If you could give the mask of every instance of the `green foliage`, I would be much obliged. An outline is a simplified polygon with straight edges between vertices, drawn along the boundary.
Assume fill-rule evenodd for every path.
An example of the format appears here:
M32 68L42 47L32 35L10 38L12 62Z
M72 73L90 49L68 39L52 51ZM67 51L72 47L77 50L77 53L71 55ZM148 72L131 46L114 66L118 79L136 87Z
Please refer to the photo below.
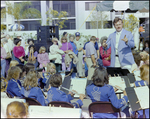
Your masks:
M13 6L13 4L9 2L5 2L6 4L7 9L5 8L4 7L1 11L1 17L5 17L3 16L7 14L5 13L7 13L12 16L16 19L19 25L20 25L20 24L19 20L22 19L37 18L41 18L41 14L40 11L34 8L27 8L27 6L31 6L33 4L29 1L27 2L15 3ZM41 19L40 22L41 24ZM18 30L20 30L19 28Z
M6 30L6 25L2 24L1 25L1 31Z
M94 10L91 15L90 18L91 21L90 21L93 29L97 29L97 20L98 22L98 27L99 29L104 28L105 24L109 23L108 22L107 19L108 21L108 15L107 15L102 11L98 11Z
M46 12L47 16L47 25L51 25L49 24L52 23L54 20L54 24L58 26L59 26L59 30L63 28L63 27L67 27L66 26L64 23L67 19L68 21L67 16L67 12L65 11L60 11L60 13L56 10L52 10L50 7L49 10ZM56 20L53 19L56 18Z
M139 20L138 21L137 17L135 17L132 13L130 16L129 14L126 20L123 20L123 27L127 30L133 33L135 28L138 28Z

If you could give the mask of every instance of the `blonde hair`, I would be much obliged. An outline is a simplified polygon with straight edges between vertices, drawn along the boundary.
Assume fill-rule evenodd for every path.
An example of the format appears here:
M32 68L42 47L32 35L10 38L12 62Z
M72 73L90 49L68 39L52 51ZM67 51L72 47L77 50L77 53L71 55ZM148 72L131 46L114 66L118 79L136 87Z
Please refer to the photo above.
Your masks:
M144 66L143 64L140 68L140 73L141 79L148 82L149 85L149 65L144 64Z
M20 73L23 71L17 66L13 66L9 68L8 71L7 80L9 80L13 78L13 79L17 80L18 77L19 79Z
M29 113L28 112L28 105L25 103L17 101L13 101L15 102L11 102L9 105L8 103L6 111L7 118L22 118L26 116L27 118Z
M45 52L46 50L47 49L43 46L41 46L39 50L40 55L44 49Z
M37 84L38 80L37 75L35 71L34 70L30 70L27 75L24 81L24 85L23 85L26 90L28 90L32 88L33 87L37 87L38 83Z
M53 43L56 39L56 42L58 40L55 36L52 40Z
M61 39L61 43L64 43L62 42L64 38L65 39L67 43L67 39L64 35Z
M47 72L49 72L51 74L55 74L56 72L56 67L54 63L47 63ZM53 68L54 70L54 72L50 72L50 68Z
M18 65L20 63L16 60L11 60L10 65L10 67Z

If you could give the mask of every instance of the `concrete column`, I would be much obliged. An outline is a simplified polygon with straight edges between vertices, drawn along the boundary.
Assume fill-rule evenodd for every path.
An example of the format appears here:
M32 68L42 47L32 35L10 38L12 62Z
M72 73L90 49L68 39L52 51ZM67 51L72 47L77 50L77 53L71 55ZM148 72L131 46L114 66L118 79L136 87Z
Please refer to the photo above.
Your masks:
M41 13L42 25L41 23L42 27L44 25L46 25L46 1L40 1L41 3Z

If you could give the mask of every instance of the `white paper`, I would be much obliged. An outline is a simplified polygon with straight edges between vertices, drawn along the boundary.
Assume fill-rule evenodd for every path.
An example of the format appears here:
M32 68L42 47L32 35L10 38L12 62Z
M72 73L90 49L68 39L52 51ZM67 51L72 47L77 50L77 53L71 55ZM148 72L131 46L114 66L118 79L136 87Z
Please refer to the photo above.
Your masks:
M120 90L125 90L126 87L124 79L120 77L109 77L109 84L115 87L116 86L120 87Z
M149 90L148 86L141 86L143 87L138 87L134 88L136 94L138 99L140 102L139 103L142 109L148 109L149 107Z
M71 78L71 83L70 90L74 90L78 92L78 94L85 94L86 82L87 84L87 78L73 78L72 80ZM75 94L74 97L79 97L79 95Z
M1 98L1 111L5 117L6 115L6 113L7 105L14 101L25 102L26 102L25 99L11 98Z
M29 117L32 118L36 118L34 117L38 118L42 118L40 117L45 118L80 118L81 116L81 109L79 108L71 108L57 107L41 106L29 106Z

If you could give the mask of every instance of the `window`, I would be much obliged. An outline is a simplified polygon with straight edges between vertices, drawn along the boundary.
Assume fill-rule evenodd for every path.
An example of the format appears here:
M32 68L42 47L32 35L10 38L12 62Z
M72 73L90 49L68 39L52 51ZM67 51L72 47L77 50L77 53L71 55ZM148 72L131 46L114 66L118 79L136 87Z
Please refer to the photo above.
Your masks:
M98 2L85 2L85 10L88 11L86 10L91 10L95 7L97 3L100 3Z
M61 30L75 29L76 29L76 26L75 19L69 19L67 20L63 23L67 26L66 27L64 26ZM53 19L53 24L54 26L57 22L57 20L54 21ZM59 24L59 23L58 22L58 24Z
M68 17L75 17L75 1L53 1L53 9L58 11L58 12L62 11L66 11L68 14L67 18Z
M86 23L86 29L97 29L97 21L91 21L93 22L89 21L87 22ZM112 28L112 21L106 21L109 23L106 23L103 27L104 29L108 28ZM101 29L101 21L98 21L98 29Z
M24 25L25 29L22 29L22 31L30 31L37 30L37 26L41 26L40 21L36 20L32 20L34 21L20 21L20 24ZM17 22L16 21L16 23L17 23Z

